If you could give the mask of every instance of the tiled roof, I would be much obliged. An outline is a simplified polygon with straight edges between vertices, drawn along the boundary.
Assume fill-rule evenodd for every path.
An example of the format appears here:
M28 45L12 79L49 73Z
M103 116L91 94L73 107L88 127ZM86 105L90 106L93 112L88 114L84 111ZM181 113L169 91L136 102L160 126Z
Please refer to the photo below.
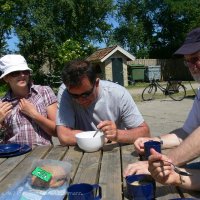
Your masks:
M89 61L94 61L92 62L96 61L99 61L107 55L117 47L118 46L113 46L111 47L100 49L95 52L86 59Z

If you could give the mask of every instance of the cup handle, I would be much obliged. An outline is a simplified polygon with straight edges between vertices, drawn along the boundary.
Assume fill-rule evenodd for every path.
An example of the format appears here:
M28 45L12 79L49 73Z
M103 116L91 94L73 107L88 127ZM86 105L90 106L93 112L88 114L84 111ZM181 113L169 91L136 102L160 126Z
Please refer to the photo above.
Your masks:
M99 184L94 184L93 187L94 190L95 188L98 192L98 196L94 198L96 199L93 200L100 200L102 197L102 190L101 186L97 185Z

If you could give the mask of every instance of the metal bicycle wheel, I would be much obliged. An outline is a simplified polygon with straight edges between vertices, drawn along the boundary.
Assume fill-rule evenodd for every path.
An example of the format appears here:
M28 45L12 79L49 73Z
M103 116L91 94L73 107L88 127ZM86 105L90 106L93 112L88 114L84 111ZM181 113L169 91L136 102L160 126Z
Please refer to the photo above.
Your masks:
M147 101L152 100L157 90L157 87L155 85L151 84L149 85L144 89L142 93L142 97L143 101Z
M176 101L180 101L184 99L186 95L186 90L184 85L180 84L178 84L176 88L177 89L170 89L168 92L170 98Z

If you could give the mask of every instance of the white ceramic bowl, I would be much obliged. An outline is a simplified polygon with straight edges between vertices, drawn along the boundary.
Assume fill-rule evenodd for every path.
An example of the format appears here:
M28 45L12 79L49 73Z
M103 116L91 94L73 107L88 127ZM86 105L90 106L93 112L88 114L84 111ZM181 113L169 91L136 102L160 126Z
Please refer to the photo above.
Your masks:
M95 132L96 131L86 131L84 132L83 132L76 134L76 138L78 146L83 150L87 152L91 152L98 151L104 144L104 134L102 132L98 132L94 138L93 136Z

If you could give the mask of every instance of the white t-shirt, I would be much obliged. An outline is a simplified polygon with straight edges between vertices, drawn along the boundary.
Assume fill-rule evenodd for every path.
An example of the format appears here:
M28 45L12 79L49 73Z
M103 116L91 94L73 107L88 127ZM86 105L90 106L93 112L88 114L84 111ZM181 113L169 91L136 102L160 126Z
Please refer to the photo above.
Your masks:
M200 91L198 88L198 91L197 96L196 96L191 110L190 111L190 112L183 126L183 130L187 132L189 134L191 134L194 130L200 126Z
M96 126L101 122L99 121L109 120L114 121L119 129L130 129L138 126L145 121L144 120L129 92L123 87L115 83L108 81L100 80L99 89L99 94L95 102L92 103L88 108L84 108L75 102L68 93L64 84L60 86L58 94L58 108L56 124L66 126L75 129L86 131L96 130Z

